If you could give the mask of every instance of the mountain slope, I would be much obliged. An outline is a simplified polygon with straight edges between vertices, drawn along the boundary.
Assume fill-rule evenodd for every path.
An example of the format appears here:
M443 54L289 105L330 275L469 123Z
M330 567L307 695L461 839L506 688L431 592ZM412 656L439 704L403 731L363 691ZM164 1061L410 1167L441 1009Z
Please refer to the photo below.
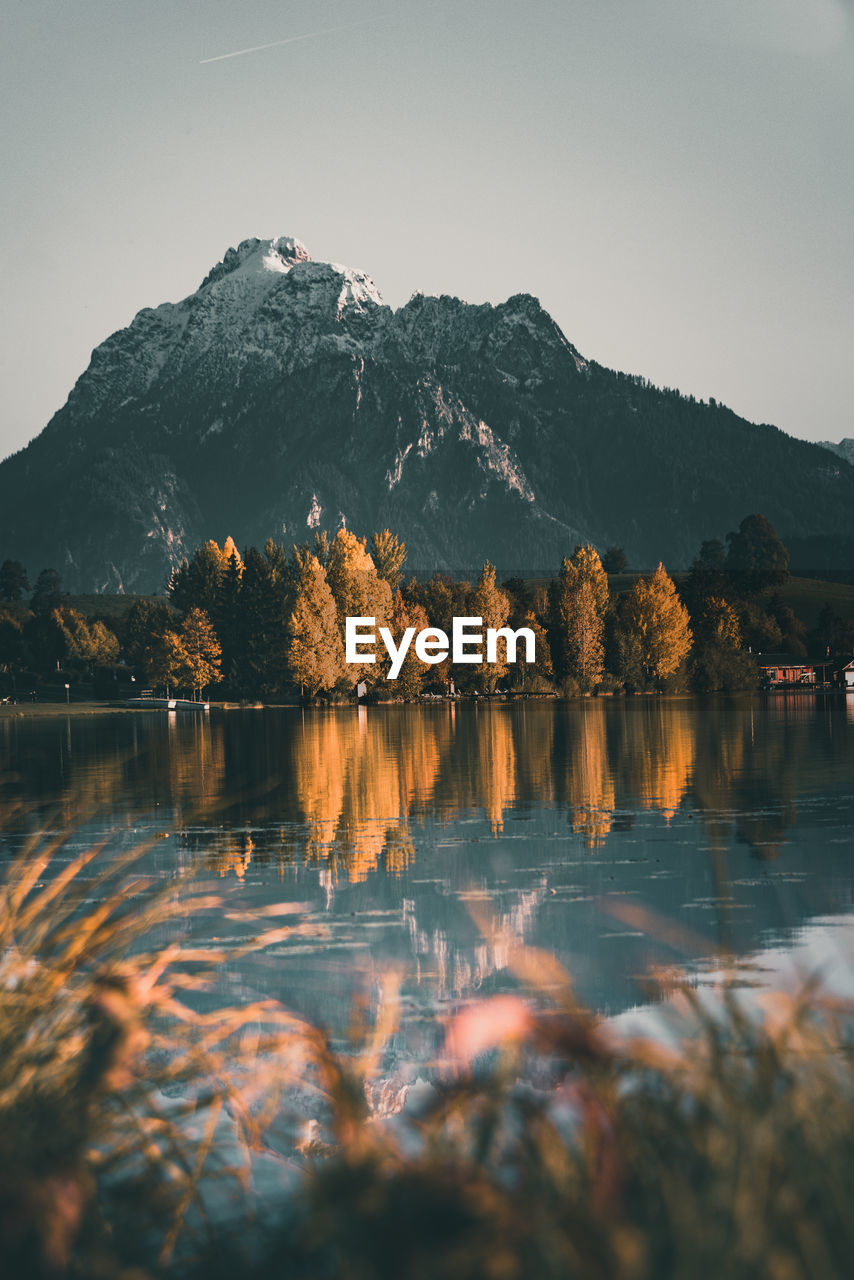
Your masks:
M854 438L847 437L836 443L825 441L818 442L825 448L830 450L850 463L854 465Z
M316 528L346 525L361 532L389 525L407 541L410 567L468 568L490 558L504 570L555 567L579 540L624 545L633 564L687 565L702 539L721 536L750 511L764 511L784 536L833 539L846 534L854 506L854 467L820 447L793 439L772 427L750 425L722 406L702 404L601 367L581 357L534 298L521 294L496 307L417 295L396 312L384 305L370 277L334 264L314 262L298 240L248 240L226 254L189 298L142 312L98 347L62 409L29 447L0 464L0 556L21 559L33 573L52 564L72 590L159 590L173 565L204 538L233 535L238 544L303 541Z

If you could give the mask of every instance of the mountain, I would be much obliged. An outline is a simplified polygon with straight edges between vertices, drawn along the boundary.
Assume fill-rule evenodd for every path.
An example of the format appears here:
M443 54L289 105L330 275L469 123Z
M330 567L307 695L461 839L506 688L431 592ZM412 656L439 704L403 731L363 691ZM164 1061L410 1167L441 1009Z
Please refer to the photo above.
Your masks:
M361 272L313 260L300 241L250 239L229 250L189 298L143 311L98 347L65 403L33 443L0 465L0 556L22 560L32 574L55 566L69 590L162 590L171 567L205 538L233 535L238 545L304 541L315 528L346 526L362 533L389 525L406 540L411 568L470 568L489 558L504 571L555 568L580 540L624 546L634 566L687 565L703 539L722 536L751 511L766 513L783 536L832 540L847 533L854 508L854 467L820 447L744 421L722 405L700 403L584 359L533 296L517 295L497 307L417 294L396 312L384 304L371 279Z
M830 450L850 463L854 465L854 438L847 437L836 443L825 441L818 442L825 448Z

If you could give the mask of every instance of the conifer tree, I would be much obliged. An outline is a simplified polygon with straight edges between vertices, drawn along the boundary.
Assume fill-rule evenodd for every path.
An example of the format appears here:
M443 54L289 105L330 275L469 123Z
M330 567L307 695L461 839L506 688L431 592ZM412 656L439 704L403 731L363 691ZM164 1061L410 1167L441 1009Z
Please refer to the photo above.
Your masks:
M745 592L758 592L769 586L783 583L788 576L789 554L770 521L762 514L752 514L743 519L738 530L727 535L728 546L726 568Z
M344 671L344 654L338 623L335 601L328 583L326 573L316 556L309 554L302 560L296 591L295 601L288 625L287 661L292 680L313 696L332 689Z
M0 567L0 598L7 603L20 600L23 593L31 590L25 567L17 560L5 559Z
M576 548L571 559L563 561L555 593L553 619L560 676L574 678L583 691L590 691L600 682L604 673L604 622L609 600L608 580L597 551L590 544Z
M33 614L49 615L60 604L61 596L61 578L56 570L50 568L42 571L37 578L30 605Z
M18 619L3 611L0 614L0 671L11 672L23 661L25 651L22 626Z

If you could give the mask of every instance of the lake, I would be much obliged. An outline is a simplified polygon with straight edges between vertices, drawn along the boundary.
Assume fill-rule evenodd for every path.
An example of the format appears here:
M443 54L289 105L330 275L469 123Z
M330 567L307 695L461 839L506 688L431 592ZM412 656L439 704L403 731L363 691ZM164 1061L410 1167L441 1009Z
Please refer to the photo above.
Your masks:
M157 836L143 864L159 878L189 870L225 895L224 911L206 921L203 930L230 946L253 927L227 918L284 902L300 903L302 931L265 952L223 965L220 980L223 999L271 995L340 1032L360 998L370 999L379 975L392 964L404 974L405 1015L400 1052L426 1050L434 1013L469 995L514 987L505 959L514 941L546 950L567 966L581 998L600 1011L617 1014L643 1000L642 978L651 965L697 965L721 947L741 955L793 945L814 922L850 912L854 882L854 696L798 693L730 697L605 699L250 710L193 715L163 712L0 719L0 853L8 859L33 828L72 830L64 858L106 833L111 851Z

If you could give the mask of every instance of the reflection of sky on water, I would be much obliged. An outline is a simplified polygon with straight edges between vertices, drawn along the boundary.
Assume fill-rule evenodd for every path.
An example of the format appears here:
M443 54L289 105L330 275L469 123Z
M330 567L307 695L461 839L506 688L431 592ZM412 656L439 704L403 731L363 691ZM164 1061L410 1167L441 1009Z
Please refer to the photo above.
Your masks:
M163 835L145 861L166 876L187 867L216 879L228 902L247 912L281 899L307 903L312 932L222 970L226 994L265 992L338 1026L346 1020L356 989L368 989L382 966L394 962L404 967L410 1020L444 1002L507 986L506 949L514 939L555 953L571 971L581 997L601 1009L622 1010L639 1000L638 977L653 963L689 960L721 944L739 953L788 943L808 918L851 910L854 837L854 698L800 694L742 698L594 700L571 702L248 712L198 717L147 715L0 721L0 804L9 848L44 814L57 824L84 824L74 838L78 846L98 830L120 828L125 845L147 833ZM680 951L623 918L621 901L682 925L692 940ZM206 926L219 938L237 937L241 929L221 918ZM498 928L488 939L478 925L485 912Z

